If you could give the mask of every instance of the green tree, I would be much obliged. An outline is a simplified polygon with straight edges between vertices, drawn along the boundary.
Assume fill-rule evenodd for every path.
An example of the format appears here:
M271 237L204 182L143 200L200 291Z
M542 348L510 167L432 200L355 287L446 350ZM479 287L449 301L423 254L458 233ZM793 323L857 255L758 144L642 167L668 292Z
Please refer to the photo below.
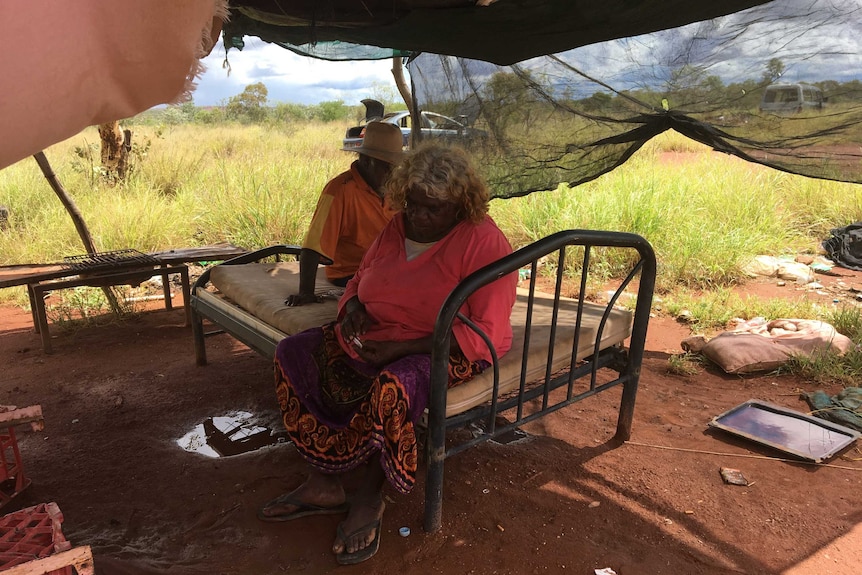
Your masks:
M483 114L494 132L500 134L515 126L520 126L525 129L529 128L532 123L532 112L538 101L536 96L529 86L532 77L529 71L524 71L524 79L513 73L503 72L498 72L494 74L484 88L484 97L486 108Z
M672 70L666 83L667 91L671 93L683 91L690 89L702 83L705 76L705 70L702 66L698 66L690 64L686 64L678 68Z
M271 115L272 120L279 123L283 123L293 121L306 121L312 118L312 112L309 107L304 104L280 102L274 108Z
M767 64L766 71L762 74L763 83L768 84L773 83L783 75L785 71L785 66L781 60L777 58L772 58Z
M401 96L398 90L395 86L381 82L374 81L371 85L371 98L379 101L384 104L385 111L396 111L406 109L406 105ZM363 118L364 116L364 106L363 108Z
M216 107L212 108L199 108L195 114L194 121L197 123L211 125L220 123L226 120L226 113L224 107Z
M162 122L166 125L178 125L184 123L185 117L179 107L173 106L168 106L162 113Z
M740 83L733 83L727 86L725 91L727 100L729 105L734 108L744 110L758 107L762 93L762 87L756 79L748 79Z
M602 92L596 92L581 101L584 111L593 112L605 110L611 106L614 98L609 94Z
M697 95L701 101L713 107L723 108L727 106L725 91L725 87L720 77L715 75L709 75L702 79L700 83L697 87Z
M258 122L262 120L266 117L267 113L266 105L267 101L268 91L266 87L261 81L257 83L246 86L242 93L230 98L226 107L227 117L234 120Z
M322 121L327 122L346 119L349 114L349 109L342 100L338 100L334 101L327 101L319 103L316 107L314 114L316 118Z
M179 105L179 109L180 109L185 119L185 122L190 122L194 121L197 112L197 108L193 100L190 100Z

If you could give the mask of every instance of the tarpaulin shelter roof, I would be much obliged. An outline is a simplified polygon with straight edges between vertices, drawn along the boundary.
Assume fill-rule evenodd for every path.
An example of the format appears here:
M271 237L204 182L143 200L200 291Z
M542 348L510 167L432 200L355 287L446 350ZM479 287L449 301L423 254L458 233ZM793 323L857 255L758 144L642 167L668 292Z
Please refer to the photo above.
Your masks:
M224 41L227 48L241 45L244 36L254 36L308 55L329 59L380 58L397 54L422 52L460 57L507 65L538 56L614 39L635 36L730 14L766 2L762 0L716 0L709 2L694 2L689 0L469 0L333 0L230 0L231 19L224 25ZM370 46L389 50L372 50Z

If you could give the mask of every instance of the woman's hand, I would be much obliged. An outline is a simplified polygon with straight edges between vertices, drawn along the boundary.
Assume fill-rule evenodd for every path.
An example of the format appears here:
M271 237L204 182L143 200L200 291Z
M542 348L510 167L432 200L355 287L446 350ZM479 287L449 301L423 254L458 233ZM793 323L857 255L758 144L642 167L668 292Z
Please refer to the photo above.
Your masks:
M353 344L353 348L362 360L372 365L380 367L393 362L411 353L411 342L384 341L374 340L361 341L361 346Z
M353 348L362 360L372 365L383 366L409 355L422 354L431 354L432 338L430 337L404 341L370 340L361 341L359 346L353 342ZM458 351L457 343L453 337L451 341L456 342L449 348L453 351Z
M349 342L354 339L366 333L372 322L364 306L359 300L357 296L353 296L345 306L345 314L340 323L341 329L341 334L345 341Z

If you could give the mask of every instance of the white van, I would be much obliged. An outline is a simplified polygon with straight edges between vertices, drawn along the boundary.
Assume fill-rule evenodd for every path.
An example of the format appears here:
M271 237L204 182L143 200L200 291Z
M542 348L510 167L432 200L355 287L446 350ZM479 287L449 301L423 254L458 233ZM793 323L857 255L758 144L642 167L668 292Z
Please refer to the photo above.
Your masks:
M815 86L803 83L797 84L774 84L767 86L764 90L760 106L760 112L789 113L797 113L806 110L815 109L819 110L823 108L824 99L821 90Z

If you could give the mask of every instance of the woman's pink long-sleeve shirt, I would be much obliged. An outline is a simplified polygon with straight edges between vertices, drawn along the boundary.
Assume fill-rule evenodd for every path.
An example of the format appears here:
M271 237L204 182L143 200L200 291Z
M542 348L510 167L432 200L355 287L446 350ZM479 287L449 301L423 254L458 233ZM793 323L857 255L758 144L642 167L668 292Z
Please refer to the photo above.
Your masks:
M399 341L423 338L431 335L442 303L457 284L472 272L513 252L509 242L490 217L478 224L468 221L461 221L443 238L413 260L407 262L403 214L398 214L386 226L365 255L358 271L348 285L339 305L339 320L344 314L344 306L356 294L374 323L361 339ZM467 299L460 311L483 330L494 344L498 356L502 356L511 347L512 333L510 317L516 294L517 274L511 273L478 290ZM454 336L467 359L491 361L491 354L482 338L456 318L453 328ZM356 358L353 348L341 339L341 346Z

